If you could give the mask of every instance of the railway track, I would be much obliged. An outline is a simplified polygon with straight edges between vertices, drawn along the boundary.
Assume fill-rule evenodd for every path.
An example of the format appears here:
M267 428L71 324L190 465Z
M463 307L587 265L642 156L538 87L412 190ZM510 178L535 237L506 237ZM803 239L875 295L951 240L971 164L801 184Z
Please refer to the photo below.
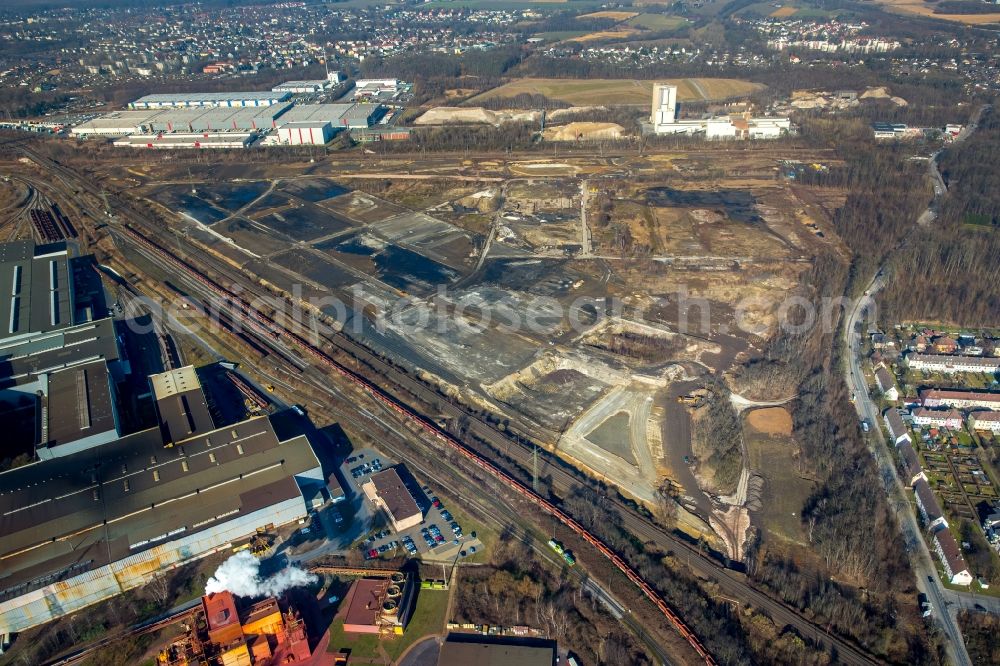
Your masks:
M592 544L648 596L664 615L710 664L711 659L698 639L674 613L663 599L617 555L547 499L536 494L522 482L458 440L437 423L411 410L396 398L291 331L248 307L241 299L216 283L182 259L173 255L133 229L119 227L137 244L144 244L162 259L170 254L169 264L187 273L210 291L237 306L249 327L258 329L264 339L288 338L321 365L351 381L371 395L445 444L543 509ZM715 583L728 595L742 599L769 614L779 627L792 626L804 637L834 652L838 660L851 664L872 664L878 662L852 644L827 632L801 615L799 611L772 598L750 585L746 579L634 511L626 505L619 503L625 527L641 539L667 549L684 552L690 567L700 576ZM380 359L366 348L342 335L333 340L324 339L364 363L380 367L395 382L418 396L432 396L435 403L441 404L442 396ZM480 418L444 401L443 410L454 416L470 417L477 430L476 434L523 464L531 458L522 442L511 439ZM101 192L73 172L25 147L25 153L56 171L67 184L72 183L97 197ZM551 464L550 471L555 485L566 491L582 481L557 464ZM114 197L108 203L113 212L124 212L130 219L147 222L144 231L154 234L156 229L144 216ZM236 283L246 282L246 276L237 276ZM236 272L232 267L226 267L225 273Z
M480 456L433 421L419 414L353 370L340 363L293 331L288 330L266 315L259 312L241 297L209 279L183 260L126 225L120 230L136 244L193 278L226 302L236 307L242 315L243 323L272 338L287 338L321 365L353 383L379 402L422 429L556 519L596 549L635 585L658 609L707 664L712 666L716 663L701 641L651 585L646 581L619 555L560 508L490 461Z
M193 616L197 610L197 605L177 612L161 618L134 626L121 633L103 638L93 644L67 655L45 662L45 666L70 666L80 663L100 650L128 637L142 635L153 632L185 619Z

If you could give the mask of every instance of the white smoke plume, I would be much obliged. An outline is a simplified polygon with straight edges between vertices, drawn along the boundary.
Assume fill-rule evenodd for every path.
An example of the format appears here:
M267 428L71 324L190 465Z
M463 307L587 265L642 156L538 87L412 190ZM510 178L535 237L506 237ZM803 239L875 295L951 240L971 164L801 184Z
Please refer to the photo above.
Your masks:
M215 573L206 583L206 594L228 591L237 596L246 597L277 596L289 588L306 585L317 580L317 576L295 566L288 567L267 578L262 578L259 573L260 561L252 554L244 549L229 558L219 566Z

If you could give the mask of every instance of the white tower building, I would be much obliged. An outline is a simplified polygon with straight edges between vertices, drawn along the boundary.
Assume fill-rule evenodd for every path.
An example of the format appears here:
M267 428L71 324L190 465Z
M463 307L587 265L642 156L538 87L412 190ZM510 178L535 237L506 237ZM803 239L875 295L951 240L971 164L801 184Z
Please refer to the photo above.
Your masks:
M674 85L659 83L655 83L653 89L653 95L651 117L651 122L654 127L654 131L662 131L661 126L674 124L676 121L677 87Z

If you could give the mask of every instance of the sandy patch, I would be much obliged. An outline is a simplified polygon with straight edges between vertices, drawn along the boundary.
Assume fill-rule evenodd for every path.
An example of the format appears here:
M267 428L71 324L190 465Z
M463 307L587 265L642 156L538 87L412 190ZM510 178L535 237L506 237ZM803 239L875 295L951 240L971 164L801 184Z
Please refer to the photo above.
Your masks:
M787 6L783 6L770 14L771 17L778 18L783 18L791 16L795 14L799 8Z
M749 413L747 417L747 421L750 426L758 432L770 435L778 435L787 436L791 434L792 430L792 420L788 411L783 407L773 407L754 410Z
M546 128L543 135L546 140L555 141L596 140L615 139L620 139L624 137L624 128L618 124L605 122L573 122L566 125Z

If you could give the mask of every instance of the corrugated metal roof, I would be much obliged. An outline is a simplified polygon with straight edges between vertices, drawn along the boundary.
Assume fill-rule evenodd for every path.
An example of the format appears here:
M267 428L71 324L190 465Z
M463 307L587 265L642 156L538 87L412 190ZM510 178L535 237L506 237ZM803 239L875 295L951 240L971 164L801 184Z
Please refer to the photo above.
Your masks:
M2 579L3 588L40 578L78 562L90 562L89 567L105 564L167 539L175 531L190 532L205 529L228 514L256 510L299 493L292 477L320 467L306 437L300 436L279 443L268 417L258 417L164 448L158 427L146 430L94 449L0 473L0 567L10 574Z

